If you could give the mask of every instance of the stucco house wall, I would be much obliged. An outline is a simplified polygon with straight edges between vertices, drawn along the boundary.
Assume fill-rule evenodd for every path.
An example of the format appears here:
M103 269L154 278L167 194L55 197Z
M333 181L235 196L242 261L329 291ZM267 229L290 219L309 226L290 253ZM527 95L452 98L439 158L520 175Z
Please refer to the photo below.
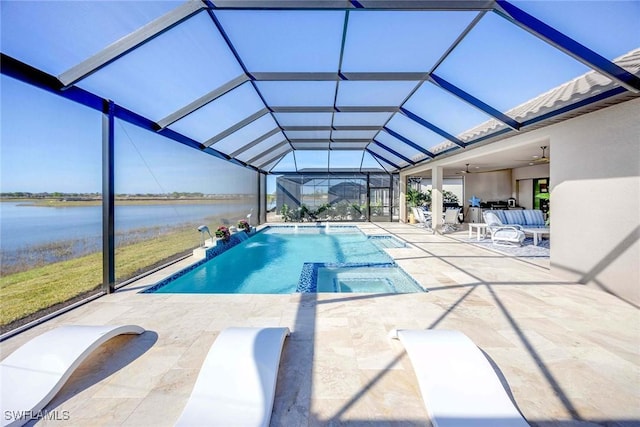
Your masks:
M553 148L551 160L551 222L552 230L551 263L554 270L561 272L572 279L614 294L635 305L640 304L640 99L631 101L573 119L547 128Z

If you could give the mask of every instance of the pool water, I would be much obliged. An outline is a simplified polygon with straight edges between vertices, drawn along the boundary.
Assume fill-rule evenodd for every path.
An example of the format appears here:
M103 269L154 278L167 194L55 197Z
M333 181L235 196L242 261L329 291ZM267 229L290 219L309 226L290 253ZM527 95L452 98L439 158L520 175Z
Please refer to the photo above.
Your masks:
M367 293L404 293L419 292L420 290L414 280L409 277L403 270L398 267L381 266L377 267L370 266L368 267L326 267L318 269L317 280L317 292L344 292Z
M305 264L321 264L342 265L356 263L363 265L376 264L395 267L383 269L391 275L391 270L400 270L404 276L408 277L380 247L390 245L389 239L370 239L355 227L345 227L328 230L318 227L269 227L223 253L162 285L154 287L153 293L266 293L270 294L293 293L300 290L298 286L301 279L301 272ZM332 273L318 270L317 291L341 292L394 292L393 283L398 280L397 271L392 272L397 278L389 277L392 287L364 283L371 273L362 271L353 278L353 272L348 274L343 271L339 276L336 269L329 269L335 275L328 278ZM412 292L423 291L414 285ZM337 282L337 290L333 281L338 278L343 282ZM375 269L374 277L380 275L379 269ZM396 239L395 247L403 243ZM328 280L332 285L324 284ZM361 286L355 286L359 282Z

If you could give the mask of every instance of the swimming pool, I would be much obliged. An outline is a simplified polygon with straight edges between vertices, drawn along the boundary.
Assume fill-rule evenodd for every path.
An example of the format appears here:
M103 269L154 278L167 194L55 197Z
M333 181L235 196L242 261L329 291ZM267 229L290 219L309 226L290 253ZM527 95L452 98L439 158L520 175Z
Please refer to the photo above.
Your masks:
M277 294L303 292L421 292L422 288L395 263L381 247L403 247L404 243L390 236L366 236L356 227L333 227L329 230L323 227L295 226L271 226L209 260L166 279L144 292L165 293L242 293Z

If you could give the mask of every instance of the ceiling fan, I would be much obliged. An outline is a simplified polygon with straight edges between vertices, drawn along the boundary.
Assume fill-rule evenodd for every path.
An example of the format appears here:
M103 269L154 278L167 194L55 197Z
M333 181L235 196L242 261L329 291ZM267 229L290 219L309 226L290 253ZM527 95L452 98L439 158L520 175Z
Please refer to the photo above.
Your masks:
M457 173L462 174L468 174L473 172L469 171L469 165L471 164L467 163L466 165L466 169L465 170L461 170Z
M524 161L529 162L530 165L539 164L543 164L548 163L550 162L550 158L546 156L546 152L547 146L541 146L540 148L542 151L542 155L538 157L539 156L532 156L535 158L532 160L521 160Z

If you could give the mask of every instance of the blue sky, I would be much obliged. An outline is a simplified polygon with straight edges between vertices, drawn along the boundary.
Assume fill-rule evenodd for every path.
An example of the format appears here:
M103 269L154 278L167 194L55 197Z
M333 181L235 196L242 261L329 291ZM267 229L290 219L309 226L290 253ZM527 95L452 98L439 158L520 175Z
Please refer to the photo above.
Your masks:
M1 159L0 191L34 191L99 192L101 188L101 114L3 76L0 80ZM239 75L242 70L206 14L201 13L77 84L156 121ZM57 76L133 30L182 4L174 1L116 2L35 2L2 1L2 52ZM434 73L503 111L588 71L587 67L489 12ZM220 11L217 15L249 71L337 71L345 12ZM354 11L350 13L342 67L343 71L427 71L477 13ZM184 191L215 192L242 192L251 190L256 182L247 171L130 125L117 124L117 193L135 193ZM640 0L618 1L517 1L513 3L610 59L640 46ZM398 104L418 82L304 82L259 82L257 86L266 100L278 105L332 105L335 96L339 105ZM262 108L262 102L248 82L169 127L202 142ZM484 121L487 117L427 82L405 103L409 109L455 135ZM275 122L267 117L239 133L220 142L217 147L226 153L264 133ZM388 123L395 132L421 140L427 148L441 140L400 117ZM316 123L319 114L303 117L278 113L277 120ZM407 148L387 136L384 144L396 144L397 152ZM310 152L299 157L318 163ZM334 156L345 163L354 156Z

